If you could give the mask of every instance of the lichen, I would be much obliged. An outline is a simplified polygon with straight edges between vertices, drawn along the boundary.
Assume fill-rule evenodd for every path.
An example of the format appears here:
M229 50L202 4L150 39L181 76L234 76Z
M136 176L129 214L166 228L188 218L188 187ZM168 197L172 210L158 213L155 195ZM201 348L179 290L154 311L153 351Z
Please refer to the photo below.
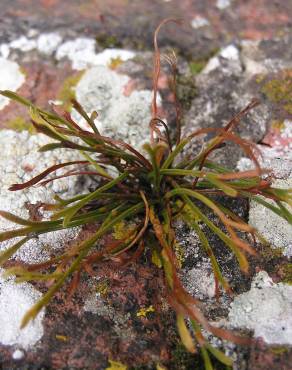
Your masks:
M14 91L21 87L25 80L25 76L20 67L16 62L8 60L4 58L0 57L0 90L4 90L8 89ZM4 108L5 106L9 104L9 99L3 96L0 96L0 110Z
M117 361L109 360L110 366L105 369L107 370L127 370L127 366Z
M288 344L292 345L292 298L292 286L281 283L275 284L265 271L260 271L254 278L251 286L251 290L236 297L233 302L229 314L229 319L232 327L246 328L250 330L254 330L254 337L262 337L267 344L283 345Z
M140 309L137 313L136 316L139 317L145 317L150 313L156 312L155 311L155 310L153 306L151 304L149 307L145 307Z
M44 317L44 310L42 310L40 315L24 329L20 329L20 325L24 312L28 309L43 295L38 291L29 283L17 283L11 278L5 279L0 276L0 342L5 345L18 345L25 349L27 349L34 345L43 335L44 331L42 322ZM0 272L1 276L3 272L1 268Z
M51 202L56 192L60 196L69 197L81 192L85 192L85 187L91 185L82 183L76 178L65 178L60 181L48 183L45 188L41 187L23 190L21 194L9 191L8 188L13 182L25 181L43 170L46 166L50 166L59 163L63 160L74 160L80 159L80 154L69 152L63 149L56 151L45 156L41 154L38 150L41 146L50 142L43 134L31 135L27 131L17 132L10 130L0 130L0 146L2 150L2 155L0 159L0 183L1 189L0 198L1 210L13 212L21 217L27 217L28 211L26 204L35 204L38 202ZM41 262L49 258L53 250L61 248L78 234L78 227L73 230L61 230L56 232L43 235L38 238L32 239L18 251L16 258L28 263L34 263ZM12 227L11 223L1 217L0 224L0 232ZM0 251L4 250L10 246L12 242L1 242ZM61 171L56 174L61 175ZM17 171L14 169L18 167Z
M109 68L114 70L115 69L120 66L123 62L123 61L119 55L118 57L112 58L109 65Z
M275 78L268 81L264 83L261 90L264 94L271 102L279 104L287 113L292 114L292 70L284 70Z
M291 226L287 221L282 219L276 214L267 208L253 200L250 205L249 218L249 223L258 230L258 231L274 248L278 248L283 249L283 253L289 258L292 254L292 233ZM275 188L290 188L292 183L292 178L285 180L276 180L273 184ZM275 204L271 199L266 201L271 204ZM291 207L288 206L288 210L291 211Z
M76 87L76 97L78 101L89 115L95 110L99 113L95 122L102 135L123 140L137 149L142 148L143 144L147 141L149 133L149 123L151 118L150 109L152 94L150 90L133 91L130 96L125 96L125 87L131 79L126 75L119 74L112 70L104 66L99 66L87 70L82 77ZM73 118L83 127L88 128L84 120L80 120L80 117L73 112Z

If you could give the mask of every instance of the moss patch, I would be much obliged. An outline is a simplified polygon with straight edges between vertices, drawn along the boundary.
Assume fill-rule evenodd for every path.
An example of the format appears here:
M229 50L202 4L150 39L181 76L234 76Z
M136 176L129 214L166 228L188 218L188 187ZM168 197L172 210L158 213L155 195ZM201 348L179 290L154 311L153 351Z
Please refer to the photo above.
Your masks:
M281 282L284 283L291 285L292 285L292 263L287 263L280 267L280 269L279 273L280 273L282 277Z
M113 48L122 47L122 44L115 35L102 34L102 33L95 37L97 44L103 48Z
M195 84L195 82L193 76L183 75L179 75L177 79L177 94L178 100L179 100L182 107L187 110L190 109L192 101L197 95L197 90Z
M75 74L68 77L68 78L64 80L63 84L58 94L57 95L57 99L62 101L64 105L64 109L70 111L72 107L71 100L75 98L75 88L78 83L80 80L84 72L82 71Z
M14 130L18 132L25 131L29 131L30 133L34 133L35 131L35 130L31 123L27 121L22 117L21 116L17 116L9 121L8 120L7 127L10 129Z
M264 83L261 89L262 92L270 101L279 105L283 108L286 113L292 114L292 70L284 70L275 78L269 80Z
M189 67L192 74L192 75L196 75L200 73L203 69L207 63L207 60L198 60L196 61L192 61L189 63Z

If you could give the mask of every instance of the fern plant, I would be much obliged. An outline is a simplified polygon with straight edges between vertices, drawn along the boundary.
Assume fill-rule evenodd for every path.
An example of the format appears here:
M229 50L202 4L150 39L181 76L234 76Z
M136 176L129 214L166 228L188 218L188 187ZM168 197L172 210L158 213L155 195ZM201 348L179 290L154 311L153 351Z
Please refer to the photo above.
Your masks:
M175 139L171 139L168 125L157 115L157 97L161 58L157 42L157 36L161 26L174 19L165 19L157 28L154 37L154 57L152 118L150 124L150 142L144 145L142 153L123 141L103 136L95 125L95 111L89 116L76 101L72 101L73 107L87 122L91 129L84 130L72 118L70 113L59 110L48 112L37 107L29 101L10 91L1 91L2 95L28 107L34 129L54 139L52 143L43 146L39 151L44 152L62 148L79 151L85 160L67 162L52 166L25 183L12 185L9 190L18 191L39 184L44 185L61 177L76 176L95 176L99 178L99 185L94 191L67 199L56 196L54 204L43 204L44 209L53 212L49 221L34 221L21 218L8 212L0 211L1 216L22 227L0 233L0 241L18 238L15 244L0 254L0 266L4 264L29 240L41 234L63 229L92 224L96 225L96 230L89 238L63 252L45 263L26 265L17 264L7 269L6 274L16 275L16 281L30 281L47 280L53 283L39 301L23 316L22 327L35 318L42 308L50 302L56 292L66 283L70 282L72 294L83 273L91 273L97 266L110 258L122 264L133 263L147 247L158 257L164 270L168 301L176 313L178 332L186 349L194 354L199 344L206 369L212 369L209 352L226 365L233 363L226 355L210 345L202 333L203 329L221 338L241 344L248 343L248 338L240 337L227 330L213 326L207 320L198 307L198 301L185 290L179 278L179 265L175 251L176 235L173 221L180 219L196 232L205 253L209 258L213 269L217 296L221 288L231 294L229 283L222 274L214 253L215 246L210 243L202 225L206 225L234 254L242 271L248 273L249 265L247 256L256 254L254 248L242 237L244 233L260 237L255 229L219 201L217 196L253 200L265 206L291 223L292 217L285 205L291 203L291 191L271 187L271 177L263 179L263 172L257 160L257 151L255 145L237 136L234 131L241 118L260 103L255 100L233 117L227 125L219 129L203 128L184 137L181 136L181 115L176 96L176 60L174 54L165 57L172 70L172 88L176 113ZM209 159L210 154L223 145L226 140L236 143L254 163L254 170L235 172L221 166ZM98 241L111 232L120 221L139 220L127 235L116 243L98 245ZM213 138L203 146L200 152L189 155L184 154L185 147L199 136L213 133ZM46 178L55 171L69 166L74 168L60 176ZM221 227L202 211L203 204L218 220ZM108 171L108 165L116 169L116 177ZM274 200L273 205L265 199Z

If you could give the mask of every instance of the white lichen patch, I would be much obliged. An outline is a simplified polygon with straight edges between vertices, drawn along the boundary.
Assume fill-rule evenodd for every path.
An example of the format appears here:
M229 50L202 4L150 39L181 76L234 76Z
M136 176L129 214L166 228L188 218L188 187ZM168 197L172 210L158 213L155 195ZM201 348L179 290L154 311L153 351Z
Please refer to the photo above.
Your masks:
M205 18L200 16L197 16L191 20L191 24L192 28L197 29L207 26L211 25L210 24L208 20L208 19Z
M203 70L201 75L206 75L215 70L219 69L225 74L229 75L242 73L242 65L240 56L240 52L237 46L233 44L231 44L222 48L214 57L210 58L207 64Z
M72 68L79 70L85 69L88 65L94 59L95 55L95 40L88 38L78 38L74 40L67 41L59 46L56 52L56 60L60 60L66 57L72 62Z
M34 288L31 284L25 283L17 284L11 279L3 279L1 276L4 270L0 269L0 342L4 345L15 345L23 347L22 348L27 349L36 344L41 338L44 332L42 321L45 313L43 309L36 318L27 325L24 329L20 329L21 321L26 311L41 297L41 293ZM14 357L16 360L22 358L19 356L21 351L16 352L15 350Z
M231 44L221 49L221 50L219 54L222 57L226 59L231 60L238 61L239 59L239 51L237 47L235 45Z
M15 91L21 87L25 80L25 76L24 75L21 71L18 64L15 62L0 57L0 90L10 90ZM1 95L0 96L0 110L4 108L5 106L9 104L9 99Z
M54 53L57 49L57 47L61 44L62 40L62 38L58 33L54 32L50 33L45 33L40 35L37 40L37 48L39 52L46 55L50 55Z
M13 49L17 49L23 52L28 52L36 48L37 47L37 43L35 39L30 39L23 35L17 39L13 40L9 45L9 47Z
M231 326L235 328L245 328L254 331L254 336L262 338L268 344L292 344L292 286L282 283L274 284L266 272L262 271L256 275L252 283L251 290L236 297L233 302L229 313L229 321Z
M249 223L258 230L261 235L270 243L272 248L279 248L283 249L283 254L288 257L292 257L292 230L291 226L287 221L264 206L252 200L250 204L249 219ZM275 179L273 182L273 187L287 189L292 187L292 160L288 157L283 159L276 156L274 150L269 148L262 148L262 155L259 159L261 167L270 170ZM237 164L237 168L241 171L249 170L255 167L249 158L241 158ZM265 199L268 203L276 206L276 204L273 200ZM286 206L292 213L292 207Z
M289 257L292 257L292 230L291 226L287 221L264 206L254 201L251 201L249 215L249 222L251 226L255 227L264 238L270 243L272 247L277 248L283 248L283 254ZM279 188L292 188L292 179L287 180L278 180L273 183L273 186ZM271 204L276 205L274 201L270 200L265 200ZM286 206L291 213L292 211L292 207Z
M39 34L39 32L35 30L30 31L27 36L23 35L9 43L4 43L0 45L0 56L7 58L12 50L20 51L24 53L27 53L35 50L41 54L49 56L53 55L55 53L56 60L59 61L65 58L69 59L72 65L72 68L76 70L82 70L94 66L100 65L109 66L114 60L125 61L133 58L136 54L134 51L115 48L106 49L101 52L96 52L96 41L94 38L80 37L73 40L69 40L62 42L63 38L58 32L43 33Z
M5 59L9 57L10 51L9 44L5 43L1 44L0 45L0 57L6 58Z
M186 283L186 287L191 294L195 297L200 299L211 298L215 297L215 281L213 272L210 264L205 262L194 268L188 271L185 277L187 282Z
M112 49L106 49L103 51L97 54L94 59L93 62L94 65L102 65L106 66L110 65L113 60L118 59L122 61L126 61L135 57L136 54L133 51L115 48L110 48Z
M59 46L56 52L56 59L60 60L64 58L68 58L72 64L72 68L77 70L81 70L85 69L89 67L100 65L109 65L113 59L119 58L122 62L135 57L135 52L121 49L105 49L102 53L97 53L95 49L96 45L96 40L89 38L78 38L74 40L70 40L65 42Z
M152 92L148 90L134 91L128 97L124 93L127 84L130 80L128 76L119 74L106 67L100 66L86 71L79 82L76 87L76 98L89 115L93 111L97 111L98 115L96 123L102 134L117 139L121 139L137 148L141 148L144 142L149 139L149 123L151 118L150 111ZM74 118L79 119L80 124L82 122L76 114Z
M216 5L217 8L221 10L223 10L227 8L231 5L231 0L217 0Z
M79 154L68 150L57 150L52 152L40 153L37 150L43 145L48 143L49 139L41 134L31 136L28 132L17 133L11 130L2 130L0 133L0 145L2 152L0 159L0 209L6 211L16 214L21 217L28 218L28 211L25 206L26 202L32 203L43 202L52 202L55 193L65 198L84 192L90 184L90 180L88 177L85 183L79 181L78 177L70 177L54 181L50 183L45 187L34 187L14 192L8 190L9 186L14 183L21 183L26 181L37 175L48 167L60 163L80 159ZM23 246L17 254L17 258L29 263L33 263L42 261L48 258L52 249L56 250L60 248L67 242L75 238L78 232L78 228L73 229L62 230L42 235L35 239L32 239ZM0 231L20 227L0 217ZM0 243L0 250L4 249L16 242L13 240ZM56 172L57 176L64 172L60 169Z
M15 361L22 360L24 357L24 352L21 350L19 349L17 349L13 352L12 357Z

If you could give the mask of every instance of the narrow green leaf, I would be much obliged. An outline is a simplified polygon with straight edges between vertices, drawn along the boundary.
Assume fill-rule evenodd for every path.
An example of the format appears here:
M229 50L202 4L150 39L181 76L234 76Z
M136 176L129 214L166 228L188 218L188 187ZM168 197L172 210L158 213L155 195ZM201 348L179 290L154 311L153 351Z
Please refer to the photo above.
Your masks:
M207 174L206 177L211 183L219 189L221 189L225 194L230 196L232 197L236 197L238 193L238 192L229 185L222 181L217 179L216 176L216 175L211 174Z
M229 357L227 356L221 351L216 348L213 347L210 343L206 343L205 347L207 348L209 352L211 352L213 356L217 358L219 361L227 366L232 366L233 364L233 360Z
M0 93L2 95L23 105L28 106L33 106L32 102L26 99L14 92L7 90L1 90Z
M38 125L48 130L47 135L49 135L57 140L62 141L69 141L67 137L61 134L51 125L41 116L40 112L36 107L32 106L31 105L29 109L30 113L31 119Z
M91 158L88 154L83 151L80 151L81 154L94 166L98 173L99 173L103 176L112 179L112 178L98 163Z
M177 326L180 337L182 342L185 347L189 352L194 353L196 352L194 341L185 323L184 318L181 314L177 314Z
M180 141L180 142L175 148L169 155L166 159L162 166L161 165L161 169L165 169L169 168L172 163L176 157L183 149L188 143L191 139L192 138L186 138Z
M0 266L1 266L13 255L19 250L21 246L25 244L30 238L28 237L26 237L24 238L9 248L1 252L0 253Z
M22 218L9 212L4 211L0 211L0 216L12 222L17 224L26 226L30 226L34 225L34 221L32 221L25 219Z
M175 176L189 176L200 177L204 177L206 176L206 172L200 171L191 170L181 169L161 169L160 172L162 175Z
M113 187L117 184L121 182L128 176L128 175L127 171L115 179L100 187L96 190L93 192L89 194L77 203L72 206L60 211L55 213L52 218L53 219L57 219L63 216L64 216L63 223L64 227L66 227L74 215L84 206L89 202L96 199L101 196L102 193L107 190L112 188Z

